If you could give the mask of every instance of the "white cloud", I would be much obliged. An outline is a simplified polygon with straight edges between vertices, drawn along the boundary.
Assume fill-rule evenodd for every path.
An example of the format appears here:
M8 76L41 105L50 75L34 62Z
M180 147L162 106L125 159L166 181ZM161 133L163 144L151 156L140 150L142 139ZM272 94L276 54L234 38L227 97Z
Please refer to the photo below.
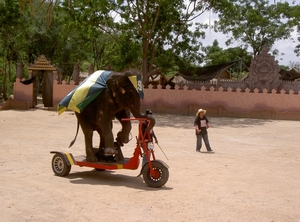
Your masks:
M300 57L297 57L294 51L297 44L300 44L297 39L297 33L295 30L292 34L292 38L291 38L287 40L281 40L276 42L274 46L274 48L278 49L280 53L284 53L284 55L277 58L279 62L279 64L287 65L288 66L290 62L300 62Z

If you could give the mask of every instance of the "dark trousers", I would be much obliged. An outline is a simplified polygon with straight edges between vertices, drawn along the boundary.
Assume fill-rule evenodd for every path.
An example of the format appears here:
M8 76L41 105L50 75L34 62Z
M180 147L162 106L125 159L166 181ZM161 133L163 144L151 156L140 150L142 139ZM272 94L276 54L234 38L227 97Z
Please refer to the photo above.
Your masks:
M208 151L211 150L211 149L208 138L208 134L203 134L205 135L196 135L197 138L196 143L196 150L200 150L202 146L202 140L203 138L206 148Z

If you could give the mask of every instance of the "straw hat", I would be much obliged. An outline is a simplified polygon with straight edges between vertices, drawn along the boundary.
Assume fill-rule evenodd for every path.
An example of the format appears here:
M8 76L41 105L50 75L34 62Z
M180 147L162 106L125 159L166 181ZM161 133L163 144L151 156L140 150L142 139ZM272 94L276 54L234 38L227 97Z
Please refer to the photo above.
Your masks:
M206 112L206 110L202 109L198 109L197 114L196 112L196 116L198 116L200 112L203 112L204 115Z

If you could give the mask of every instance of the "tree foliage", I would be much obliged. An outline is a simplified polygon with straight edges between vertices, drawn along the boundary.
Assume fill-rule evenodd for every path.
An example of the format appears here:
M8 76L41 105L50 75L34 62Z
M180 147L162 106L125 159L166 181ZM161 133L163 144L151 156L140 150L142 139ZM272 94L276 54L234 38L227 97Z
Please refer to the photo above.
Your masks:
M75 32L81 34L80 38L85 42L79 45L85 45L85 50L90 49L93 54L94 63L100 66L109 67L115 70L120 70L130 68L137 68L143 71L144 78L144 82L147 82L149 77L153 74L173 68L179 55L185 63L198 62L201 58L199 51L201 44L198 39L204 36L204 30L208 25L198 24L195 29L191 29L193 20L205 12L210 6L210 2L206 1L166 0L147 0L143 1L129 0L110 1L104 0L83 0L71 1L40 1L43 5L47 2L51 5L57 4L56 8L62 8L68 16L70 20L67 24L72 27ZM71 33L67 33L69 40ZM78 38L72 37L73 41ZM170 63L165 63L166 59Z
M215 22L215 30L231 35L225 44L229 45L236 41L243 47L247 48L250 47L254 56L258 54L262 49L263 45L267 45L270 49L277 40L288 39L291 35L293 29L293 25L290 21L289 11L293 8L286 2L278 2L275 4L266 0L222 0L218 1L213 1L213 8L219 13L219 20Z
M144 82L148 81L149 76L161 71L162 69L167 70L173 63L177 56L183 57L190 62L199 61L198 53L200 44L198 40L205 35L203 31L207 26L200 23L194 31L190 29L193 19L205 12L209 8L210 4L205 1L164 0L153 1L153 0L138 1L128 0L122 1L114 1L114 10L115 14L111 14L104 18L105 22L99 23L99 27L115 39L118 44L125 43L119 40L126 36L126 44L130 44L134 46L133 48L127 48L127 50L134 50L134 53L126 53L130 57L126 57L133 66L142 70L144 78ZM171 63L168 64L163 60L167 60ZM135 55L138 55L140 59L135 58ZM124 50L124 45L119 48Z
M245 64L248 66L250 65L252 58L252 57L246 50L239 47L230 48L224 49L219 46L219 42L215 39L212 46L208 46L203 48L203 50L206 56L204 57L204 61L206 66L216 65L230 62L240 60Z
M1 50L0 52L1 60L0 58L1 63L0 68L0 93L4 99L7 99L7 91L11 91L8 83L10 83L12 79L11 71L13 62L17 60L18 56L18 49L21 43L20 40L20 33L18 33L18 29L21 25L20 20L21 16L19 8L19 2L15 0L9 1L10 0L5 0L0 2L0 46Z
M300 5L298 4L299 5L295 5L290 12L290 15L292 24L296 26L298 34L299 37L297 38L299 43L296 47L294 51L297 55L298 56L300 56L300 21L299 23L300 19Z

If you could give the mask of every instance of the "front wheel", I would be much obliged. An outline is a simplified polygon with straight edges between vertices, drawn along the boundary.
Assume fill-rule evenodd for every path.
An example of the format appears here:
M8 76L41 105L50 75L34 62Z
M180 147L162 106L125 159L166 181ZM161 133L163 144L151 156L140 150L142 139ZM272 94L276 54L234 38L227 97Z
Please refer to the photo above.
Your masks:
M65 160L62 154L58 153L57 153L53 156L52 161L52 169L55 174L55 175L60 176L67 176L69 173L71 169L71 165L68 165Z
M144 169L143 170L143 178L146 184L150 187L158 188L164 185L165 185L168 180L169 176L169 172L168 168L161 163L159 162L151 162L152 164L153 169L154 173L155 174L151 175L150 168L149 164L145 165Z

